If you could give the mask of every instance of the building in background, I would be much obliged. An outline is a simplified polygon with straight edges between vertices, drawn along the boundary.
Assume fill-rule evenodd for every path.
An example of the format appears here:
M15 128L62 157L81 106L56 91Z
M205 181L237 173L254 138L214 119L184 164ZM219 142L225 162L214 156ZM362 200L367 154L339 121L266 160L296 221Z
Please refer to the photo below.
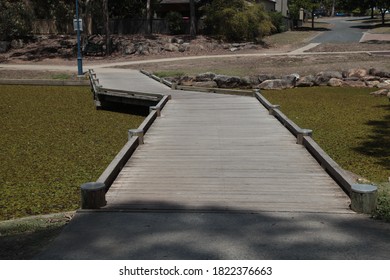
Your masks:
M279 12L281 12L284 17L289 17L288 8L288 0L274 0L276 1L275 10Z

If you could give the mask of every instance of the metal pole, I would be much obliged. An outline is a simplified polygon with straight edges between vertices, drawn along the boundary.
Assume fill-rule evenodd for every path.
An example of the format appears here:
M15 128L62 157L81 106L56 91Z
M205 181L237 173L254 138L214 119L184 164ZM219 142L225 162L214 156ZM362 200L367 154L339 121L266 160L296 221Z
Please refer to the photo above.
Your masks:
M79 12L79 7L78 0L76 0L76 11L77 29L77 53L78 71L78 76L83 76L82 61L81 47L80 38L80 31Z

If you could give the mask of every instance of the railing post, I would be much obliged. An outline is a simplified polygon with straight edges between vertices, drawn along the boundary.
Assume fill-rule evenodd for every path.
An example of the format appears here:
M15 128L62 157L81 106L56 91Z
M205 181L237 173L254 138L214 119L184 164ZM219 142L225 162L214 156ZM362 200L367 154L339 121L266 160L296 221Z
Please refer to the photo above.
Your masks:
M301 131L298 131L297 138L297 144L303 145L303 137L306 136L312 136L313 131L309 129L301 129Z
M81 186L81 208L84 209L98 209L106 205L105 192L106 194L106 187L104 183L96 182L89 182L82 185Z
M272 105L269 109L269 115L274 115L276 109L280 109L280 105Z
M149 108L149 112L151 112L155 110L157 112L157 116L160 117L161 115L161 107L159 106L150 106Z
M139 140L139 145L144 144L144 133L142 129L130 129L128 132L129 140L134 136L138 136Z
M374 212L376 208L377 204L377 186L366 184L351 184L351 191L350 195L351 201L351 209L358 213L370 214Z

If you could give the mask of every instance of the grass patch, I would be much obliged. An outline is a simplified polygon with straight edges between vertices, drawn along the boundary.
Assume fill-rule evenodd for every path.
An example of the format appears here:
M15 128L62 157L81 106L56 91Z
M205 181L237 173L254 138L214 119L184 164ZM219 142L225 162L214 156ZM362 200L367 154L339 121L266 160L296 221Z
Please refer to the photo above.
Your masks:
M295 45L299 45L306 42L319 33L318 31L307 30L305 31L288 31L281 33L276 34L266 37L263 41L267 44L273 46L288 45L292 44Z
M58 74L54 74L50 77L53 79L62 80L67 80L72 78L72 75L64 73L59 73Z
M7 260L13 260L30 259L43 250L47 244L49 244L62 230L72 217L73 213L64 213L62 214L58 214L43 216L37 216L13 220L4 221L0 222L0 259Z
M390 187L387 183L390 176L390 105L387 98L376 98L367 94L373 89L340 88L318 87L316 88L299 88L283 91L263 91L264 96L274 104L280 104L283 112L287 115L302 128L309 128L314 130L313 137L328 154L345 169L361 176L379 185L380 195L377 217L390 220Z
M73 210L79 208L79 186L83 183L95 180L108 165L127 140L127 129L138 127L144 117L126 114L95 110L89 88L83 87L6 86L0 86L0 156L2 160L0 167L0 220L4 220L18 217Z

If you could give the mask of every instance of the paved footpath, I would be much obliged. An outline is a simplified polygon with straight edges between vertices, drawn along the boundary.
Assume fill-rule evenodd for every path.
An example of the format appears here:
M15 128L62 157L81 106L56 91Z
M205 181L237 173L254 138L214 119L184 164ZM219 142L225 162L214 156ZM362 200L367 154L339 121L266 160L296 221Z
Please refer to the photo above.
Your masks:
M390 225L350 211L346 197L330 178L316 165L314 161L277 121L268 115L253 98L173 91L135 71L130 70L96 69L100 80L105 87L171 94L172 98L145 137L145 144L136 151L123 170L107 195L108 204L103 211L79 211L59 237L37 259L390 259ZM195 130L191 133L178 133L179 129L191 128L201 123L205 131ZM271 125L272 129L262 133L254 132L254 127ZM193 113L188 117L181 113L189 110ZM224 119L233 113L234 118ZM249 119L253 114L260 118ZM252 152L255 144L258 152ZM251 129L242 129L243 124ZM267 173L275 177L272 181ZM241 166L234 164L238 160Z

